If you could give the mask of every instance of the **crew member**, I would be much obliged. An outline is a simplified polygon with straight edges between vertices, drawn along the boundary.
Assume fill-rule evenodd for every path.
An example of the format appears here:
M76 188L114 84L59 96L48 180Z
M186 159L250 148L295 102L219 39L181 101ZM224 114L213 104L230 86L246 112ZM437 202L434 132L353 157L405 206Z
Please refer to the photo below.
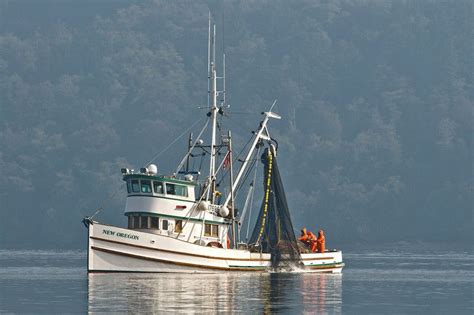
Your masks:
M301 230L301 236L297 239L299 240L306 244L309 248L310 247L312 252L315 252L317 248L317 244L316 242L317 238L316 237L311 231L307 231L306 227Z
M318 252L323 253L325 252L325 241L324 232L323 230L319 230L317 239L316 240L315 245L316 243L316 248Z

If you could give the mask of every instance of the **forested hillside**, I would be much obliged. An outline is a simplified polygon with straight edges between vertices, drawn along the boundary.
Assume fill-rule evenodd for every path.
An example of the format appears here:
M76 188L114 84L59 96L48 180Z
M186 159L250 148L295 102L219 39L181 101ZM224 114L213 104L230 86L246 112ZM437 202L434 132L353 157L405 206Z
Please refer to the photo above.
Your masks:
M86 231L80 222L83 216L92 214L101 205L104 209L97 218L103 221L122 224L124 200L120 171L125 166L141 167L198 119L205 118L205 111L197 108L207 104L207 20L210 9L218 26L218 53L226 52L229 115L222 124L235 130L237 146L244 144L258 124L260 112L267 109L275 98L279 101L275 109L284 119L271 124L272 135L279 141L279 162L295 227L305 225L312 229L325 228L329 245L354 242L413 241L472 241L474 200L473 165L474 106L473 65L473 2L468 0L434 1L303 0L299 1L135 1L0 1L0 247L48 248L63 247L85 248ZM161 172L172 172L185 149L186 139L182 139L156 161Z

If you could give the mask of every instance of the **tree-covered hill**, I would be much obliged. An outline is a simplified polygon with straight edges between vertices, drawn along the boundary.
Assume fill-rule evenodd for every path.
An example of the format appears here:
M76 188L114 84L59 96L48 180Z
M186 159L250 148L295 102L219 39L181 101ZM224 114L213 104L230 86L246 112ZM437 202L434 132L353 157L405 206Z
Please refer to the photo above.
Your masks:
M283 120L271 123L272 135L280 142L279 162L295 225L326 230L329 244L364 241L472 241L474 199L473 146L474 123L473 48L474 10L472 1L375 1L363 0L317 1L136 1L0 1L0 226L0 247L83 247L86 237L80 219L102 205L105 209L97 216L100 220L122 224L124 199L120 172L122 166L140 167L206 112L197 108L207 104L207 20L210 9L218 26L218 53L226 52L229 114L223 121L224 126L234 128L237 144L244 144L259 121L259 113L277 99L276 111L283 116ZM157 163L162 172L172 172L185 148L184 138L160 157Z

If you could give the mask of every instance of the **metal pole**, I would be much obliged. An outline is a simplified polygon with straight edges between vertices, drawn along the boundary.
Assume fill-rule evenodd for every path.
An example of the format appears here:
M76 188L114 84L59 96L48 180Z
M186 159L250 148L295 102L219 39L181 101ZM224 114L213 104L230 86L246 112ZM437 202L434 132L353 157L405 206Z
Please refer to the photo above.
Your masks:
M231 215L232 217L232 225L233 245L234 250L236 247L236 233L235 218L234 195L234 189L231 189L230 194ZM231 132L229 129L228 134L228 143L229 157L230 165L229 163L230 171L230 187L233 187L233 164L232 143Z
M266 114L265 117L261 124L260 128L256 134L254 140L244 161L237 175L231 188L231 192L235 190L247 166L248 162L250 158L253 153L256 146L264 129L264 127L267 123L269 118ZM230 194L226 199L223 205L223 206L227 206L230 200Z
M189 136L188 143L188 152L190 152L193 142L192 136L193 138L193 133L191 132ZM186 173L190 172L189 171L189 165L190 155L192 154L188 154L187 156L186 165Z
M265 116L263 120L260 124L259 128L255 135L254 141L250 147L246 157L238 173L236 178L235 178L233 186L231 188L234 192L246 168L250 158L254 151L259 140L262 139L266 140L270 140L270 137L267 135L263 135L263 132L266 131L266 126L268 122L269 118L280 119L282 118L278 115L271 112L271 110L276 103L276 99L270 109L270 111L263 113ZM223 205L223 206L227 206L230 200L230 195L228 195Z
M210 195L210 200L213 205L215 201L215 171L216 149L216 136L217 114L217 88L215 62L215 24L213 28L212 45L211 70L211 98L212 102L211 111L212 126L211 143L211 152L209 172L210 189L207 196L209 200L209 193Z

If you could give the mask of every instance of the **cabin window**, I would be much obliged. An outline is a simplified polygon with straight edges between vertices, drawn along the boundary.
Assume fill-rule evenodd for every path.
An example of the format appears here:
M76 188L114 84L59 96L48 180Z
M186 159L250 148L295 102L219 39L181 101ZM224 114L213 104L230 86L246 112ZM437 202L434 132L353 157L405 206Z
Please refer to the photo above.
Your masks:
M137 180L131 180L132 192L137 193L139 193L140 192L139 181Z
M163 194L163 183L161 182L153 181L153 187L154 193L161 194Z
M153 229L159 229L159 218L157 217L151 217L150 220L151 221L150 224L150 228Z
M187 197L188 195L187 186L182 185L178 185L174 184L166 183L166 193L170 195L175 195Z
M176 195L187 197L188 196L188 192L187 188L188 188L187 186L179 185L174 185L176 186L175 189Z
M140 219L140 228L143 229L148 229L148 217L145 216L141 216Z
M182 223L183 225L182 220L176 220L175 223L175 227L174 231L177 233L181 233L183 228L182 225Z
M131 181L129 180L127 180L127 192L130 193L132 192L132 188Z
M204 235L207 236L214 237L218 237L218 225L210 224L205 224L205 228Z
M138 216L133 216L133 227L134 229L138 229L139 227L139 223L140 217Z
M153 192L151 190L151 181L149 180L141 180L141 192L144 193L149 193Z
M166 194L173 195L175 195L175 185L173 184L166 183Z
M128 216L128 228L133 228L133 216Z
M168 230L168 224L169 226L168 221L169 220L162 220L162 229L164 230Z

